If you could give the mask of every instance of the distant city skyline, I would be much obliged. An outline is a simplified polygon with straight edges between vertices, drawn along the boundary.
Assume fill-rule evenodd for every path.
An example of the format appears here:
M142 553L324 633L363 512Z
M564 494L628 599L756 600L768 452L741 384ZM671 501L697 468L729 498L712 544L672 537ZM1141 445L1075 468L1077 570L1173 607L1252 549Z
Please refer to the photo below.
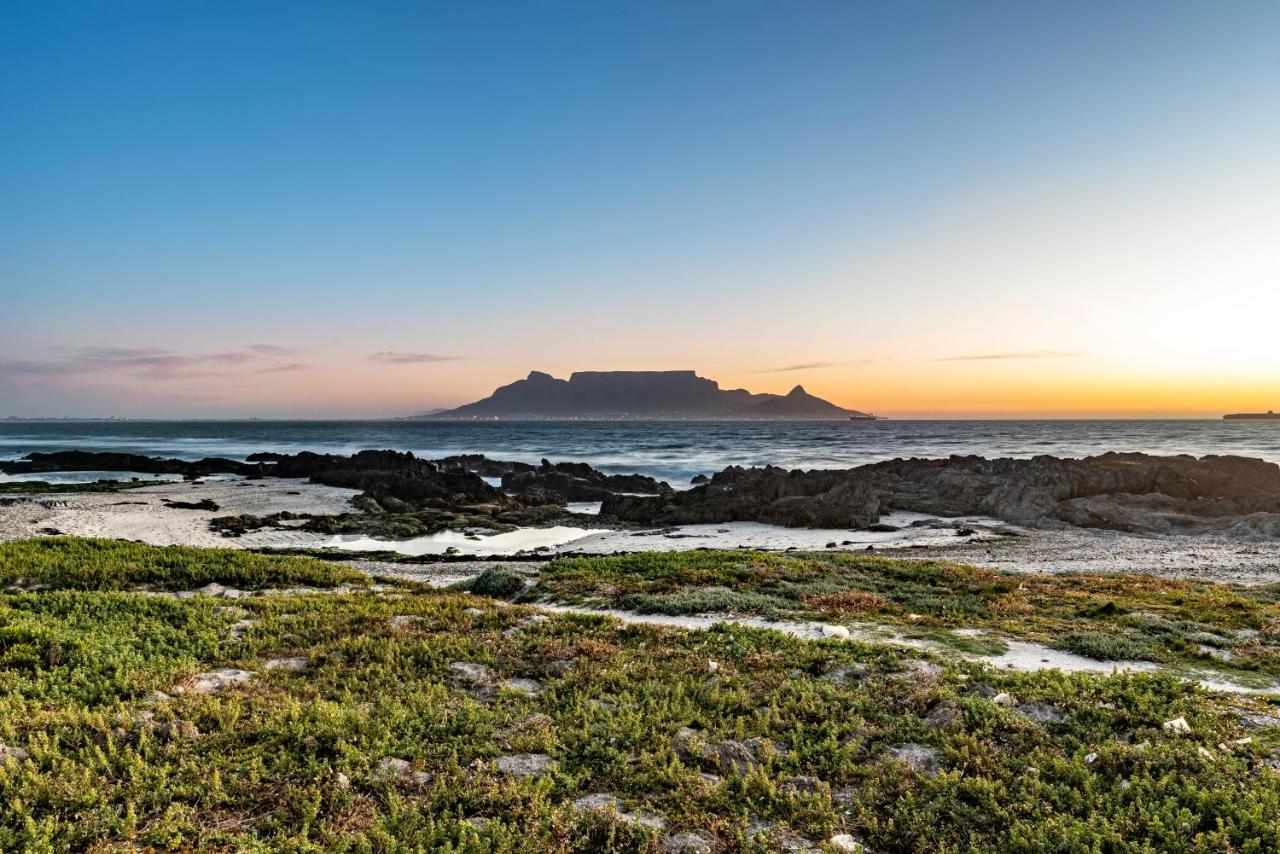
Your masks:
M562 378L578 370L695 370L725 387L783 394L797 384L844 407L898 417L1203 417L1280 408L1280 5L1265 2L1136 4L578 3L518 4L10 3L0 52L0 416L393 417L468 403L536 369Z

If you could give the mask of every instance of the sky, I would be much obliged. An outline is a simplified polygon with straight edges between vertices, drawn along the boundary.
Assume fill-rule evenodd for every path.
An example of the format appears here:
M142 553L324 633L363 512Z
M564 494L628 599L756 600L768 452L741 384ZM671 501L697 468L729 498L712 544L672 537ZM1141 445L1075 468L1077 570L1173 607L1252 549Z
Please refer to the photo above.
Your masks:
M546 2L0 1L0 416L371 417L403 415L471 401L531 371L694 369L726 386L783 394L796 384L845 406L896 417L1199 417L1280 407L1280 10L1276 2Z

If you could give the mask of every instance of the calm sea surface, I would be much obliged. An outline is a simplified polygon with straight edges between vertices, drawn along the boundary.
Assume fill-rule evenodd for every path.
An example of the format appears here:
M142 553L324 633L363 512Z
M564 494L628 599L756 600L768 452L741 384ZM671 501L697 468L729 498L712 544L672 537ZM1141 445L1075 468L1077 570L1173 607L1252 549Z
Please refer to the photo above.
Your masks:
M0 422L0 458L16 458L30 452L74 449L106 450L192 459L217 455L239 459L258 450L292 452L303 450L342 453L385 448L409 451L428 458L464 453L483 453L493 458L536 462L541 459L585 461L610 472L641 472L680 484L699 473L711 473L731 464L754 465L775 464L790 468L840 468L897 457L938 457L953 454L1026 457L1041 454L1077 457L1113 450L1171 454L1238 454L1280 462L1280 422L1166 421L1089 421L692 422L490 422L466 423L388 421L37 422Z

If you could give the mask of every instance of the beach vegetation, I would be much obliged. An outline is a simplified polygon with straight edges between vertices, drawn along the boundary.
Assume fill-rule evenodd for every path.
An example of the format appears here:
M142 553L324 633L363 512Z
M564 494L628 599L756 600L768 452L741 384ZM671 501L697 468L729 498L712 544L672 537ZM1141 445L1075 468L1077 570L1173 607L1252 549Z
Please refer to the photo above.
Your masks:
M1211 693L1168 675L1014 674L873 643L798 640L767 629L724 625L701 631L627 625L605 615L553 614L458 591L356 585L349 570L313 559L61 539L0 545L6 589L0 593L0 850L587 851L657 851L690 833L722 850L773 851L797 845L819 848L843 833L883 852L980 850L1265 851L1280 845L1280 708L1264 700ZM248 595L184 594L190 584L238 584ZM670 578L672 561L640 560ZM703 571L723 558L700 556Z

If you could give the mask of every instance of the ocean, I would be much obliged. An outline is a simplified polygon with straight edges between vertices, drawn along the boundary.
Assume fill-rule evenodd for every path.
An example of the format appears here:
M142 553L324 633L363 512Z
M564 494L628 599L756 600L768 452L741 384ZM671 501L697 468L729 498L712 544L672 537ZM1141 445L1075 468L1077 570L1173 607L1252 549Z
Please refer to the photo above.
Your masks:
M1076 457L1111 451L1138 451L1156 454L1235 454L1280 462L1280 422L1226 422L1219 420L1104 420L800 422L460 422L386 421L256 421L0 422L0 459L14 459L33 451L80 450L114 451L192 459L213 455L241 459L254 451L351 453L364 449L396 449L431 458L464 453L484 453L492 458L526 461L585 461L609 473L640 472L683 486L696 474L710 474L732 464L755 466L770 464L791 468L841 468L898 457L940 457L955 454L1027 457L1042 454Z

